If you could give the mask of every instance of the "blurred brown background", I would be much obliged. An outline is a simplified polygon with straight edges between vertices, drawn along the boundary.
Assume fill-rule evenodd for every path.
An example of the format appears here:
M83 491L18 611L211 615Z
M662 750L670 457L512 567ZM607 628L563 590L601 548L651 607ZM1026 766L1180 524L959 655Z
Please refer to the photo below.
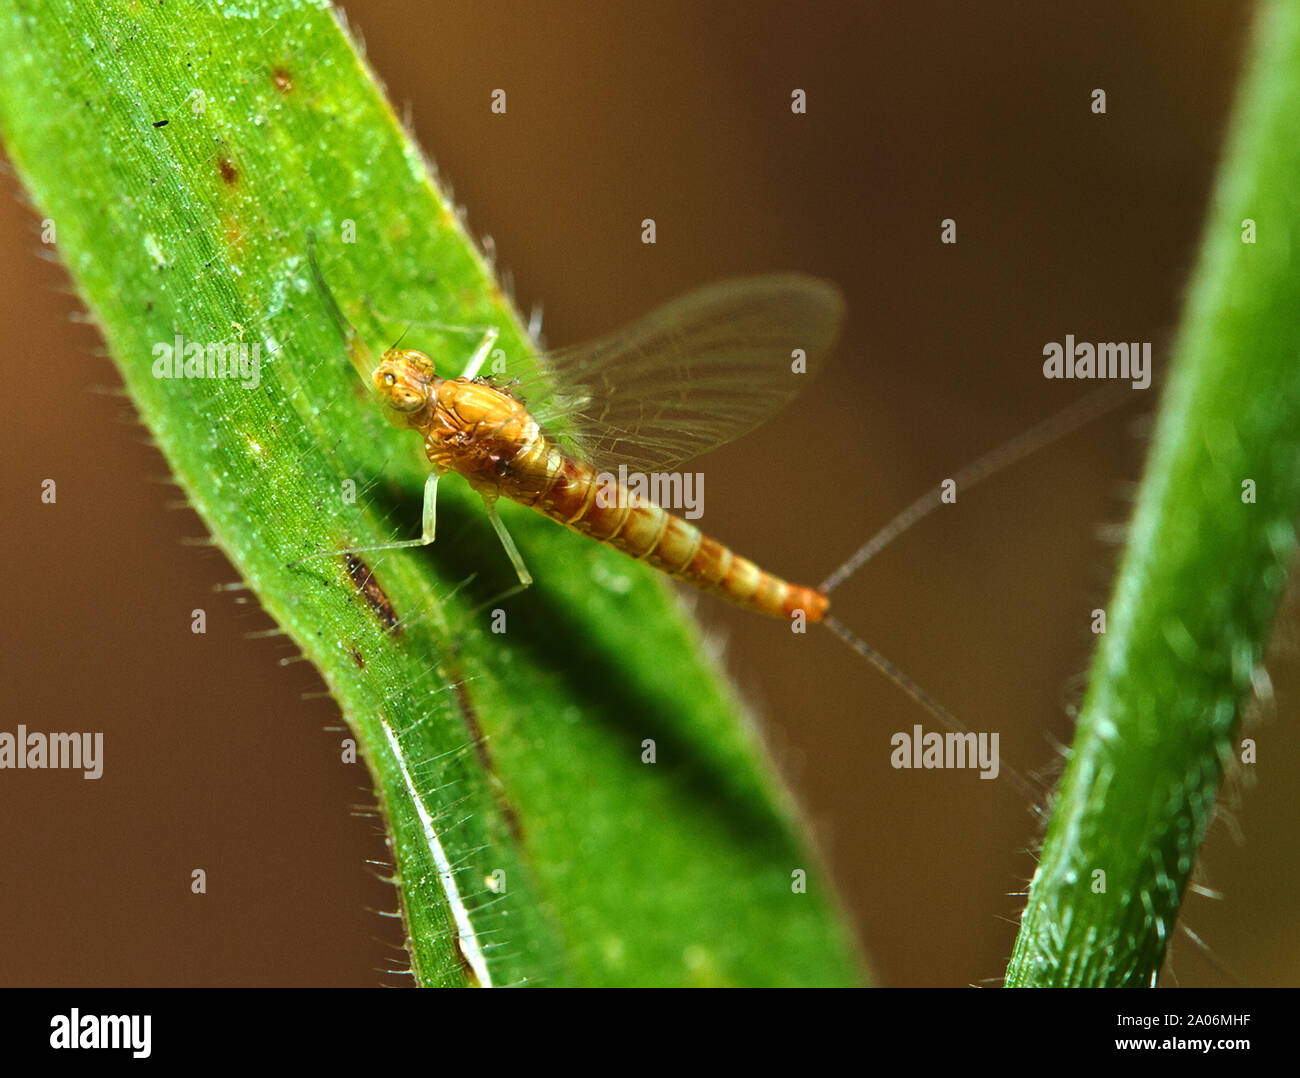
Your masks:
M1250 4L1232 3L961 4L423 3L353 0L345 5L376 69L482 234L492 235L524 309L544 300L549 342L564 345L598 334L699 283L734 273L800 268L841 282L851 310L846 340L787 420L708 459L708 530L778 573L814 585L921 490L1080 395L1080 387L1040 377L1042 344L1064 337L1155 341L1160 372L1197 240L1245 41ZM5 686L14 705L2 727L106 731L107 778L95 784L62 772L0 772L0 978L6 984L409 984L378 972L395 962L400 926L368 911L396 904L364 862L384 855L362 774L337 763L337 710L284 640L249 638L271 626L261 612L212 589L236 578L219 554L183 542L202 535L124 401L91 390L119 385L92 329L77 323L61 269L38 260L34 221L9 182L0 207L0 274L10 402L3 428ZM808 637L805 666L789 668L787 628L703 599L700 617L727 640L726 662L758 711L836 878L881 984L964 985L1001 977L1038 828L1011 787L963 773L891 771L887 738L928 718L828 633ZM1105 603L1115 552L1098 529L1124 520L1143 449L1132 407L1022 464L918 527L835 595L839 615L974 727L1004 729L1003 758L1026 768L1053 766L1090 653L1089 610ZM1294 895L1300 880L1293 839L1295 662L1277 661L1277 713L1263 728L1256 784L1208 839L1201 878L1223 898L1189 897L1184 916L1214 959L1179 935L1164 984L1300 983ZM186 893L193 863L221 881L200 907ZM39 481L58 478L58 507L39 505ZM658 246L638 242L642 217L658 220ZM189 610L208 609L208 635L189 633ZM957 247L938 243L944 217L958 221ZM808 115L790 114L792 88L808 91ZM490 92L508 90L507 116L489 113ZM1093 87L1108 92L1106 116L1088 111Z

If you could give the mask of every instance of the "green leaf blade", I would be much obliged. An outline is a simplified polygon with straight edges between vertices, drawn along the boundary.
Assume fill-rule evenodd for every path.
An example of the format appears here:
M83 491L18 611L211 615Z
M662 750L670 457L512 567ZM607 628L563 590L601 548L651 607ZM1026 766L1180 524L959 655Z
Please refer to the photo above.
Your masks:
M509 568L473 494L456 483L443 484L438 541L431 549L292 563L313 552L416 535L425 466L415 437L389 428L358 386L307 272L306 230L318 231L323 272L346 312L376 350L403 320L498 326L512 362L530 352L522 326L326 4L301 1L173 10L155 5L7 3L0 8L0 123L11 158L42 212L56 224L59 251L101 328L133 399L197 512L267 610L323 675L370 765L388 822L415 972L421 984L843 984L861 980L861 964L830 890L757 736L666 585L647 570L514 505L502 510L539 584L507 609L508 632L495 635L473 608L509 584ZM155 377L156 349L179 335L188 343L260 345L257 379ZM464 360L464 337L411 334L448 371ZM656 741L657 764L641 763L643 740ZM808 872L808 894L791 889L795 871Z

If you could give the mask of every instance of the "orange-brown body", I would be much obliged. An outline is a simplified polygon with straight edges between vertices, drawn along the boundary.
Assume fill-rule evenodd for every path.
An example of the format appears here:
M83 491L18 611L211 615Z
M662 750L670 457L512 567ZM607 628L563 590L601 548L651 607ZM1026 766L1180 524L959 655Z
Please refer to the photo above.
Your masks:
M458 472L486 497L506 496L578 532L753 611L786 619L801 609L809 621L821 621L830 603L819 591L782 581L657 505L637 503L620 484L617 497L597 498L602 485L596 469L568 454L544 433L520 401L483 380L437 379L428 358L417 352L395 351L385 355L374 375L377 387L390 403L390 419L424 435L426 456L437 470Z

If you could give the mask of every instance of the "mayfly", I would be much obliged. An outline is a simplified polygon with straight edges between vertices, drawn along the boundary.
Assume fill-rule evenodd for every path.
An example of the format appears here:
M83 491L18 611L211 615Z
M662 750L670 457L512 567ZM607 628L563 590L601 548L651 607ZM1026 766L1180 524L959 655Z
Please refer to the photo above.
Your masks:
M610 475L666 472L757 427L790 401L835 342L845 307L838 288L827 281L795 274L741 278L706 286L670 302L622 330L587 345L541 356L539 378L503 384L479 373L499 334L487 327L461 376L439 378L428 355L394 346L375 361L356 329L345 319L322 276L309 237L309 258L314 278L355 367L393 425L420 433L431 471L425 486L422 534L417 538L331 553L424 546L434 542L438 478L454 471L481 496L489 519L513 565L522 589L533 580L495 505L501 496L516 501L575 531L750 610L787 619L800 611L814 623L825 617L829 601L819 590L785 582L703 533L692 524L628 490L620 480L611 491Z
M942 504L936 488L907 507L816 588L787 583L657 505L639 503L621 484L615 498L599 498L601 474L617 473L620 464L635 472L667 472L758 427L790 402L833 345L845 312L840 290L830 282L798 274L747 277L706 286L670 302L622 330L587 345L539 356L537 376L503 385L479 374L498 337L496 328L486 328L462 375L441 379L427 354L394 346L376 360L342 313L321 274L309 233L309 262L317 286L354 367L393 425L420 433L431 469L424 491L422 534L414 539L320 553L310 557L429 545L435 536L438 478L456 471L476 490L519 579L511 594L532 584L532 577L497 511L496 502L506 496L580 533L755 612L824 624L927 711L959 734L970 730L902 671L829 613L829 594L897 537ZM967 488L1116 407L1125 396L1109 386L1090 394L952 475L956 488ZM1020 791L1034 798L1031 785L1006 767Z

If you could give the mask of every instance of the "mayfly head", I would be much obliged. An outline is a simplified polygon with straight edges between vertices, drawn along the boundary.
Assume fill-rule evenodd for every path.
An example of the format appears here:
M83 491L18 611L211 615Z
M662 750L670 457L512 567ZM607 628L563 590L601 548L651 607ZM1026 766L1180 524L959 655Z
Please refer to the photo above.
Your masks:
M391 349L384 354L373 372L372 383L391 420L399 426L408 426L409 417L425 408L438 381L432 361L420 351Z

